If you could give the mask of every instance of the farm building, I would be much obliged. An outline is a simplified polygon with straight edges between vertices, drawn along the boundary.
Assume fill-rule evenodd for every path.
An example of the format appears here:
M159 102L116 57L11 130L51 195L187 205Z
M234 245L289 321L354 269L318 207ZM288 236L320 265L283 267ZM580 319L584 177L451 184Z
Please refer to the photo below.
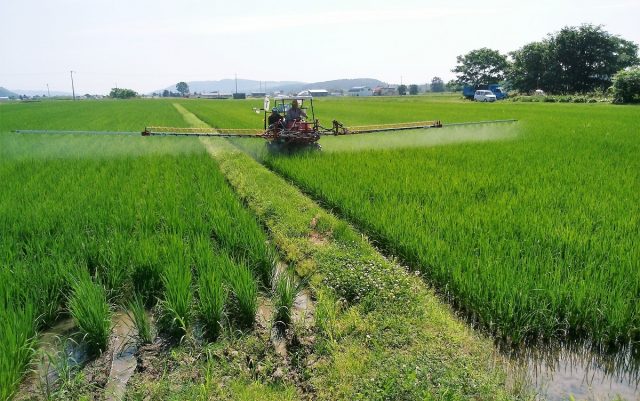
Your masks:
M357 86L350 89L349 88L348 95L351 96L370 96L374 93L373 92L370 87L362 86Z
M299 96L303 96L322 97L329 96L329 92L327 90L323 89L308 89L310 90L305 90L298 93Z
M209 99L228 99L232 97L234 95L226 93L221 93L216 91L216 92L206 92L201 93L198 97L200 98Z

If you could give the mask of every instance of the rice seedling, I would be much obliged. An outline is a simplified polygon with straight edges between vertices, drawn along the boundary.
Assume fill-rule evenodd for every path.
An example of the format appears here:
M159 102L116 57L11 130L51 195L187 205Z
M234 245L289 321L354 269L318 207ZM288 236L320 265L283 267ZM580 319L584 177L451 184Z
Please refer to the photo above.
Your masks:
M127 312L136 329L138 340L140 344L149 344L153 342L153 338L150 318L146 310L144 301L140 295L136 294L132 300L127 304Z
M277 274L274 280L273 296L274 306L274 322L278 327L285 328L290 324L293 307L295 299L299 291L299 287L296 285L293 271L286 269Z
M100 354L106 350L111 329L111 320L112 312L110 306L107 302L106 292L103 286L98 283L95 283L87 276L79 278L76 278L73 284L73 292L69 298L68 303L69 313L73 318L81 333L90 353L94 354Z
M224 264L225 268L224 272L226 281L229 283L230 289L233 296L231 302L232 318L238 323L241 328L248 329L253 327L258 307L257 297L258 289L256 282L249 267L242 263L234 263L228 257L224 257L225 261Z
M122 302L137 293L148 309L162 298L163 317L159 326L179 336L184 334L190 324L193 293L191 265L198 251L189 247L195 238L207 238L210 252L230 253L235 258L244 259L255 277L263 275L260 270L268 270L273 253L255 217L245 210L199 141L186 138L156 138L150 141L139 136L69 135L16 135L7 131L15 129L82 129L138 131L151 122L161 125L184 126L185 122L170 102L135 102L110 102L73 105L51 102L21 107L3 104L0 124L0 233L0 297L6 297L14 309L6 317L25 338L32 338L36 328L22 327L19 317L11 317L28 307L32 312L27 320L45 330L66 306L86 327L86 338L94 348L104 351L98 332L107 330L107 321L96 317L106 314L106 300ZM18 381L23 359L8 350L0 355L0 376L14 370ZM105 287L102 302L97 302L96 289L90 287L87 272ZM3 390L14 392L17 382L1 379ZM93 302L79 302L82 290L91 293ZM69 277L83 277L81 285ZM227 223L217 226L212 222L218 219ZM174 239L187 245L177 248ZM34 277L38 278L39 286L33 286Z
M224 310L228 295L227 291L222 282L221 273L210 269L200 270L198 291L199 299L199 314L204 327L205 336L210 340L215 341L221 334L224 315Z
M152 242L149 238L142 238L136 245L133 257L133 264L131 276L134 291L142 300L145 306L149 308L155 305L162 292L162 277L163 265L157 251L158 246Z
M21 307L18 307L9 303L5 300L0 299L0 399L5 400L11 399L18 386L22 376L26 371L33 353L33 349L35 341L35 319L36 319L34 307L29 303Z
M189 247L183 241L179 236L172 235L167 238L164 260L165 266L162 274L163 292L163 296L159 303L160 316L158 323L160 330L165 333L174 338L182 339L186 334L190 324L193 295L192 288L192 273L190 260L188 256Z
M162 278L164 287L163 299L160 302L161 315L158 323L162 331L175 338L181 339L187 332L190 322L192 303L192 273L189 265L175 261L168 264L164 270Z

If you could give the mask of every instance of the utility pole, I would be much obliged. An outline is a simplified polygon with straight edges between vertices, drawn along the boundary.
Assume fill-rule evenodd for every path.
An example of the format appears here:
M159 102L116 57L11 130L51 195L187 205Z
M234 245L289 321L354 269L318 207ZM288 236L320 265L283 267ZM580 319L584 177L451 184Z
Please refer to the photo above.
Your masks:
M71 78L72 90L73 99L74 101L76 100L75 95L74 83L73 79L73 75L74 71L70 71Z
M51 97L49 88L49 84L47 82L46 86L47 85L48 98L49 98Z

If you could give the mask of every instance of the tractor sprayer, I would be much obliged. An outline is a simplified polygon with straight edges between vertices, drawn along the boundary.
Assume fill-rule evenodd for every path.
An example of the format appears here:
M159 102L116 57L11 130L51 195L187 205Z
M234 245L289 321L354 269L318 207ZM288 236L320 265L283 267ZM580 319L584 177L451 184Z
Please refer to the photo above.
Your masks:
M264 124L262 129L212 128L192 128L148 126L140 133L144 136L185 136L239 138L262 138L272 144L285 145L315 145L322 136L336 136L437 128L466 125L515 122L515 119L479 121L443 124L440 120L354 126L347 126L334 119L329 127L322 126L316 117L313 102L312 96L278 96L273 99L274 104L271 108L271 100L268 96L264 98L263 107L253 109L257 114L264 113ZM15 130L14 132L24 134L67 134L71 133L82 134L134 134L134 132L110 131L24 130Z

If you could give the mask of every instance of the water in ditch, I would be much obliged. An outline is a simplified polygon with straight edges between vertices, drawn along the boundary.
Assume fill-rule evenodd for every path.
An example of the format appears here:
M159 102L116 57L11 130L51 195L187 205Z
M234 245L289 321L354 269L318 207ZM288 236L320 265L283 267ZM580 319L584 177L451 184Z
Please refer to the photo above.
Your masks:
M535 389L540 400L558 401L569 400L571 396L576 400L590 400L599 401L623 399L633 401L640 400L640 361L628 346L616 353L607 353L596 351L587 344L555 344L532 347L516 351L512 350L507 354L510 367L509 372L512 380L521 381Z

